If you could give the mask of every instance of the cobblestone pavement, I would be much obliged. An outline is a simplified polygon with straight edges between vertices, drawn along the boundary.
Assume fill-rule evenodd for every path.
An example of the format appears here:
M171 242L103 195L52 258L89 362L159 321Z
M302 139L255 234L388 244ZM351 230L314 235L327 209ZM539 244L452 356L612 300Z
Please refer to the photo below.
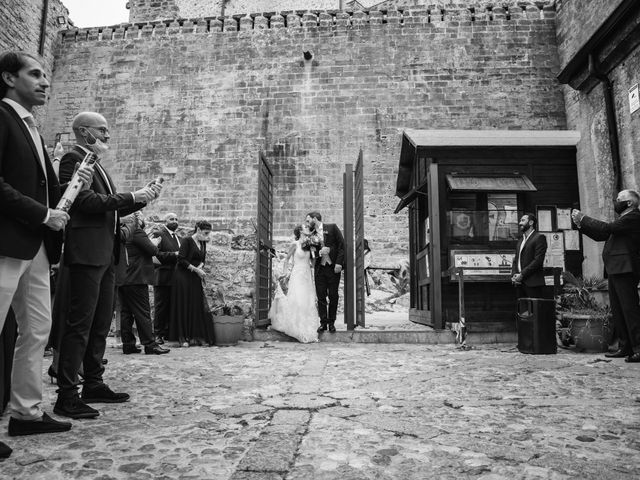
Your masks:
M600 355L565 352L549 356L522 355L510 345L480 346L466 352L449 345L311 344L252 342L226 348L177 348L165 356L123 355L116 349L109 349L106 379L115 390L131 392L131 402L117 405L99 405L99 419L76 421L70 433L10 438L6 436L7 416L2 419L0 439L15 448L12 457L0 464L0 479L137 479L325 480L403 479L640 479L640 365L606 360ZM51 413L56 389L47 382L45 408Z

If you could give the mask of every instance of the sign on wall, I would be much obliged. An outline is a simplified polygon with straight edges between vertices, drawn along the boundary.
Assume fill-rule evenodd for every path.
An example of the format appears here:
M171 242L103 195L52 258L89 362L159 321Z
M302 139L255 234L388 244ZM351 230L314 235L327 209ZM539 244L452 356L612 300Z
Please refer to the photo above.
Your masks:
M639 88L637 83L629 89L629 99L630 113L632 114L640 108L640 103Z

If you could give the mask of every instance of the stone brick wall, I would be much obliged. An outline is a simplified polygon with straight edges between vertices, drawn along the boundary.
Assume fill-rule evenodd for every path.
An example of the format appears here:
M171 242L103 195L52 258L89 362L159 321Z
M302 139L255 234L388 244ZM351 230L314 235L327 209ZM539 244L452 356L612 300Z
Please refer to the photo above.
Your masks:
M450 17L430 19L424 9L397 14L363 13L290 16L285 28L282 16L200 21L195 26L188 22L77 31L66 34L56 56L56 67L45 138L68 130L72 116L83 109L102 111L112 125L112 151L105 161L121 190L132 189L162 173L166 179L164 196L148 208L148 215L174 210L185 222L207 217L221 231L250 236L254 231L258 150L264 150L275 174L275 232L278 242L291 238L291 228L311 210L321 210L327 221L342 224L342 174L345 163L354 163L362 146L365 160L366 233L377 265L395 266L407 256L408 230L406 214L393 215L398 200L394 195L401 134L403 128L562 129L566 127L562 93L554 76L557 70L554 17L534 15L471 22L465 12L449 12ZM314 58L305 62L302 51L311 51Z
M586 42L604 22L611 13L624 1L622 0L557 0L557 30L558 46L561 65L563 68L570 59Z
M541 15L544 8L553 8L556 0L540 0L536 1L506 0L501 1L485 0L466 1L462 0L444 0L437 2L430 0L362 0L358 1L338 0L130 0L130 22L134 23L179 18L190 18L190 19L262 12L271 12L306 11L339 10L342 4L343 9L354 10L364 9L381 10L400 8L400 9L418 7L428 8L434 12L443 13L447 10L469 9L474 17L482 18L487 17L492 19L494 7L498 16L516 14L528 9Z
M41 23L43 14L44 0L1 0L0 5L0 52L8 50L22 50L37 54L40 42ZM58 37L58 33L61 28L66 28L66 25L60 26L56 20L58 16L63 16L68 23L68 11L59 0L50 0L48 10L47 25L44 48L44 59L46 63L45 67L52 69L53 52L54 44Z
M11 50L21 50L37 54L39 49L41 24L44 4L44 0L1 0L0 5L0 52ZM59 0L50 0L49 5L43 59L45 63L44 67L51 74L53 67L53 52L54 46L58 40L58 33L61 28L66 28L66 25L60 26L55 19L59 16L63 16L68 23L68 11ZM41 108L37 108L34 112L37 119L41 119Z
M574 91L568 86L564 89L568 127L582 132L577 154L580 185L581 208L590 215L606 220L613 220L614 216L612 200L616 195L604 98L603 85L598 85L589 91ZM608 74L614 86L615 106L621 157L621 173L623 188L640 188L640 144L637 133L640 123L640 111L630 114L628 95L628 89L639 82L640 53L638 49ZM598 1L582 2L575 0L564 0L559 4L558 21L558 36L560 55L564 65L591 36L621 2L617 1ZM584 237L584 275L602 275L602 263L600 255L602 246Z

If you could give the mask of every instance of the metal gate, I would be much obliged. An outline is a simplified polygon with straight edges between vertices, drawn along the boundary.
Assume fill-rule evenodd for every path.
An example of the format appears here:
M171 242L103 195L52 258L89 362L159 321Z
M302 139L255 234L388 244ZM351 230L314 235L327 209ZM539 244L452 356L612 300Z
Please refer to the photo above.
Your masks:
M259 152L258 185L256 243L257 247L256 256L255 306L255 327L263 327L269 324L268 314L271 301L272 267L272 259L274 251L272 244L273 234L273 173L264 156L263 152Z
M348 330L353 330L356 325L365 327L365 281L364 258L364 206L363 183L363 154L361 149L356 166L355 173L352 164L346 164L343 176L343 201L345 264L344 273L344 317Z

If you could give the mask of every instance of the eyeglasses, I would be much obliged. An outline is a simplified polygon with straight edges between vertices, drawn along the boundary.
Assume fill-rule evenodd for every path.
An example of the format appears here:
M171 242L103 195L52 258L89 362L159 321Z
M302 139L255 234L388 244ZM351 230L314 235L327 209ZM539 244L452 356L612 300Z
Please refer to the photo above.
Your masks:
M85 128L90 128L98 131L103 135L105 135L109 133L109 129L105 127L86 126L82 126Z

